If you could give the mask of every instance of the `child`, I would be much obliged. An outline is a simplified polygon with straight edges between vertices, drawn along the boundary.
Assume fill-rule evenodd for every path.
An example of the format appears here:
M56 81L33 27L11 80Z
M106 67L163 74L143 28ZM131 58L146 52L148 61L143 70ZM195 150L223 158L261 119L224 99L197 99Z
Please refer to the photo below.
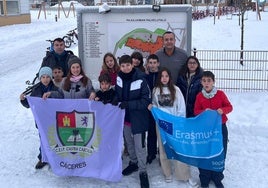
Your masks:
M143 57L141 53L139 52L134 52L131 54L132 62L135 68L139 69L140 71L145 72L145 69L143 63L144 65Z
M109 75L107 74L103 74L99 76L98 80L100 84L100 89L101 90L97 91L95 101L99 101L105 103L103 104L111 103L114 98L115 94L115 92L113 88L111 88L111 79Z
M116 59L114 55L111 53L106 53L103 58L103 62L102 69L100 73L100 75L107 73L111 78L111 85L114 86L115 86L116 82L117 74L118 73L120 69Z
M155 88L153 90L153 106L154 106L166 112L176 116L180 116L185 117L185 104L183 96L179 88L173 84L171 76L171 72L167 68L163 67L159 72ZM161 167L163 171L165 177L165 181L168 183L172 182L172 171L171 162L173 162L175 166L175 173L178 180L182 180L184 181L189 180L190 176L190 171L189 166L177 160L173 161L168 159L167 158L161 139L160 134L158 127L156 127L159 150L160 159Z
M203 70L200 66L199 60L194 56L189 56L186 62L182 67L179 73L178 79L176 84L180 89L184 97L186 105L186 117L194 117L194 106L196 98L196 95L202 90L201 79L203 71Z
M82 68L82 64L80 59L76 56L71 56L68 62L69 67L69 71L66 77L63 79L61 88L62 88L64 94L64 98L75 99L89 98L90 100L94 99L96 94L95 93L91 80L86 76Z
M222 124L223 144L225 155L224 159L226 156L227 150L228 132L226 124L226 123L228 119L226 115L227 114L231 112L233 108L230 102L224 92L220 90L217 90L215 86L214 87L215 81L215 76L212 72L208 71L204 71L202 75L201 83L202 83L203 88L201 92L196 96L195 106L194 107L194 112L196 116L206 110L217 110L217 111L222 117ZM208 187L211 180L212 180L217 188L222 188L224 187L221 181L222 181L224 177L223 172L218 172L199 168L199 176L201 184L201 187L204 188Z
M56 67L53 67L52 74L53 72L53 81L56 86L59 87L61 86L61 83L63 79L63 72L62 67L58 66L54 66Z
M119 58L120 71L118 74L116 87L115 85L116 96L112 104L115 105L119 102L121 102L119 106L121 109L125 109L124 128L123 132L126 142L130 161L128 166L121 172L125 176L129 175L138 170L139 170L140 184L142 188L149 188L149 183L146 166L146 157L145 136L149 123L149 112L147 107L151 102L151 93L146 81L142 72L135 69L130 56L128 55L124 55Z
M52 72L51 68L47 67L42 67L39 72L39 77L40 83L35 86L32 91L30 95L31 96L44 98L45 99L49 97L52 98L63 98L63 93L59 91L59 88L55 86L52 80ZM40 151L38 157L39 160L35 167L35 169L41 169L47 164L46 162L42 162L41 149L40 147L39 149ZM27 108L29 108L30 107L28 103L27 99L24 93L23 92L20 96L20 101L23 106Z
M151 113L149 115L149 125L147 139L147 163L150 164L151 164L154 159L156 158L157 150L157 139L156 130L155 121ZM148 83L149 87L151 91L152 92L156 82L159 69L159 65L160 65L158 56L154 54L152 54L148 56L147 61L146 68L147 66L148 74L146 75L146 79Z

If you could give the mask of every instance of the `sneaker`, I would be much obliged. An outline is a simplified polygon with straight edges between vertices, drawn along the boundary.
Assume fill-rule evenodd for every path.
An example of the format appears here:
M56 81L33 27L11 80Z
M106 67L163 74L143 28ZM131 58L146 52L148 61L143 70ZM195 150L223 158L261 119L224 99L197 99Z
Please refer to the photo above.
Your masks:
M141 172L139 175L140 180L140 184L141 188L149 188L149 182L147 172Z
M217 184L215 184L216 188L224 188L224 184L223 186L222 182L221 182Z
M147 159L146 163L148 164L151 164L152 162L156 157L155 155L149 155L148 154Z
M171 183L173 180L171 175L166 177L165 178L165 182L167 183Z
M138 167L137 163L134 163L130 161L128 166L122 171L122 174L125 176L129 175L136 171L138 171Z
M49 163L43 162L40 160L39 160L35 167L35 169L41 169Z

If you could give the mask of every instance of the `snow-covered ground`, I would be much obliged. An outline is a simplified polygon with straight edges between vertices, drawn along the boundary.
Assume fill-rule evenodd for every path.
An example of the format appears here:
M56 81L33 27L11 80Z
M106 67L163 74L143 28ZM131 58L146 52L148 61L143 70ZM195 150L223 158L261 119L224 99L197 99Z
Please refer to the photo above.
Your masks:
M90 187L139 188L138 172L122 178L121 182L113 183L90 178L70 177L58 177L52 173L50 169L35 170L34 167L37 161L39 142L38 132L35 127L33 117L31 111L22 107L19 101L19 95L25 88L25 81L34 77L39 68L46 49L50 44L45 39L53 39L59 36L63 36L68 31L77 27L76 18L74 18L72 12L67 20L63 15L56 23L54 19L56 12L48 10L46 21L42 12L39 21L37 18L38 11L31 11L32 17L32 23L28 24L5 26L0 28L0 42L1 46L0 55L0 81L1 85L0 100L1 111L0 124L2 134L0 138L0 187L24 188L35 187L43 188ZM239 188L266 188L268 182L267 178L268 170L268 122L268 96L267 92L254 92L240 93L228 92L227 94L234 107L233 111L228 117L229 141L224 183L225 187L230 188L238 187ZM240 48L240 29L238 25L238 18L234 17L230 20L223 16L213 24L213 18L211 17L196 21L193 21L192 46L198 49L234 49L236 50ZM268 39L267 35L268 23L268 12L261 12L262 21L256 20L256 12L248 12L248 20L245 21L245 49L250 50L268 50ZM148 165L148 171L151 188L161 188L166 187L173 188L177 187L186 188L187 184L177 181L167 184L164 179L157 159L150 165ZM74 45L71 49L78 55L78 47ZM198 174L195 168L193 170L193 175L198 181ZM128 160L124 158L124 167ZM211 183L211 187L215 187Z

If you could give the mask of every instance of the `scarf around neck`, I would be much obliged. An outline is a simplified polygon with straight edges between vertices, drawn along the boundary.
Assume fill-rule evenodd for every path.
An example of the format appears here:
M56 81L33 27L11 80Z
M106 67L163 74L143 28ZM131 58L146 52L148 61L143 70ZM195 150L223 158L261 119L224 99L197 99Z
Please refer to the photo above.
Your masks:
M209 99L214 97L217 92L217 90L215 86L213 86L213 90L212 88L211 92L207 93L203 87L202 91L202 95L203 94L205 98Z
M70 81L75 82L75 83L79 81L80 81L81 77L82 78L84 77L82 75L74 76L72 75L70 79Z

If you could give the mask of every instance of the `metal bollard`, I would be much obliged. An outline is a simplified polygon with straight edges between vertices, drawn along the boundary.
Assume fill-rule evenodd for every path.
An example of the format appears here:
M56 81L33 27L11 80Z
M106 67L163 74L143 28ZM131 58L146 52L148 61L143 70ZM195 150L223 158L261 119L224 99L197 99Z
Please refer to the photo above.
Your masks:
M55 15L55 19L56 23L58 19L57 16L58 15Z

